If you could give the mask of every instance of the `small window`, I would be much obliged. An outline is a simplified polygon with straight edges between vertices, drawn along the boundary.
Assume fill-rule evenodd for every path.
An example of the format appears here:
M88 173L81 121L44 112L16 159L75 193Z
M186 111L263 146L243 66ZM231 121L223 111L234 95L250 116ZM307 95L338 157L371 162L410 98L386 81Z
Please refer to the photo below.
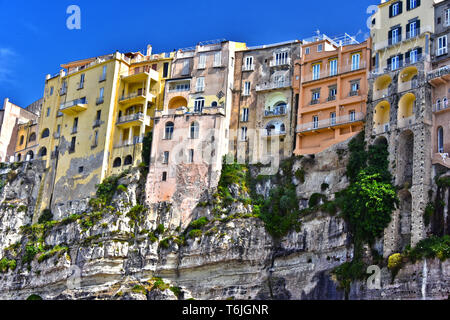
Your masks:
M242 141L246 141L247 139L247 127L242 127L241 130L241 139Z
M163 155L163 164L167 164L169 163L169 159L170 153L167 151L165 151Z
M194 107L194 112L199 113L201 113L202 112L204 107L205 107L205 99L203 98L198 98L195 100Z
M80 174L84 172L84 167L82 166L78 168L78 173Z
M188 156L188 163L190 164L194 163L194 149L189 149Z
M169 73L169 63L164 63L163 68L163 78L167 78Z
M40 149L39 154L40 157L43 157L47 155L47 149L44 147Z
M133 159L131 155L129 155L125 158L124 165L125 166L132 165L133 161Z
M251 91L251 82L245 82L244 85L244 96L249 96Z
M242 120L240 121L244 122L248 122L249 120L249 108L243 108L242 115Z
M198 80L197 81L196 88L197 92L203 92L204 90L205 85L204 78L205 77L200 77L196 79Z
M309 47L305 49L305 55L309 55L310 53L310 48Z
M165 135L164 139L167 140L172 140L173 136L174 128L174 123L172 122L168 122L165 127Z
M438 142L438 153L444 153L444 134L443 129L444 128L440 127L438 129L438 134L437 138Z
M317 52L322 52L323 50L323 44L319 44L317 47Z
M198 139L199 137L199 124L197 122L193 122L191 125L190 136L191 139Z
M42 138L46 138L50 136L50 132L49 129L45 129L42 134L41 137Z
M20 138L20 145L19 143L20 146L24 144L24 137L23 134Z
M46 117L49 117L50 116L51 108L47 108Z
M167 172L163 172L162 176L162 180L163 182L167 181Z
M32 133L29 138L29 142L33 142L36 141L36 134L34 133Z
M198 69L205 69L206 65L206 55L204 54L202 54L200 55L199 56Z

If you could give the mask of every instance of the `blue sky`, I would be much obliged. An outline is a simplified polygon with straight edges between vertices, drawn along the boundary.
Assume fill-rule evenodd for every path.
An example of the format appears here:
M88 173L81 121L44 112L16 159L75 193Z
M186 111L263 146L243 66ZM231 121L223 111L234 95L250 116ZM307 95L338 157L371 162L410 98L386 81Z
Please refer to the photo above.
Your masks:
M58 73L60 64L66 62L111 53L117 50L123 52L144 50L147 44L152 44L154 53L163 52L194 45L200 41L223 38L230 40L245 42L249 45L259 45L309 37L318 29L329 36L340 35L345 32L363 38L368 32L366 22L369 16L366 12L369 5L378 4L378 0L341 1L323 0L306 1L296 0L273 1L235 0L154 1L94 0L64 1L20 0L12 1L0 0L0 106L5 97L9 97L13 102L25 107L43 95L45 75ZM65 22L69 16L66 12L68 5L78 5L81 9L81 30L68 30Z

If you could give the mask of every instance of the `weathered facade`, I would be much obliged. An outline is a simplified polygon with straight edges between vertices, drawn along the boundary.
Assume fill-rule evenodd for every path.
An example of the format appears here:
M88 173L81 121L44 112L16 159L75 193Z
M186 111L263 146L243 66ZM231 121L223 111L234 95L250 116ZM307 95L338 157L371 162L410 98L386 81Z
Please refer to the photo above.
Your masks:
M324 35L319 35L310 39L303 41L302 52L302 58L295 62L295 76L294 93L299 96L296 135L296 147L294 153L298 155L314 154L322 151L337 143L347 140L362 130L366 112L367 88L367 76L370 65L370 39L360 44L349 36L339 39L332 39Z
M435 32L431 38L431 61L433 70L428 75L428 81L432 87L432 101L433 105L432 109L433 113L432 118L433 122L432 133L432 151L431 155L433 164L439 164L450 169L450 110L448 98L450 87L449 83L450 79L450 55L448 51L448 43L450 31L450 2L449 0L435 4Z
M385 232L384 251L385 256L404 250L409 245L413 246L426 237L426 230L423 218L426 205L430 200L428 194L432 184L431 152L432 126L431 87L427 81L427 74L430 70L429 38L434 26L426 26L434 22L434 13L432 1L413 2L417 7L412 8L409 1L405 10L401 10L402 2L389 1L379 5L379 11L373 16L372 27L373 49L372 56L375 66L369 76L369 93L366 123L366 139L369 144L383 143L388 144L390 168L395 180L395 185L399 188L400 207L393 215L393 220ZM412 17L415 22L422 21L422 28L419 23L412 25ZM396 31L394 35L391 26L395 25Z
M276 158L283 159L292 155L294 145L295 117L295 101L292 88L294 72L294 61L300 58L301 42L299 40L248 48L248 50L236 52L236 65L234 77L233 105L230 128L230 151L239 162L246 163L266 163Z

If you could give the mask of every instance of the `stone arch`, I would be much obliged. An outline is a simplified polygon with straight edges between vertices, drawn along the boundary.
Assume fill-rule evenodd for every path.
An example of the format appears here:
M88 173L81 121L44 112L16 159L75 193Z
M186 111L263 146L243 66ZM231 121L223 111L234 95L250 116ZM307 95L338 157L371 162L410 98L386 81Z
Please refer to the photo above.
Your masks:
M381 75L375 80L374 85L374 91L379 91L387 89L392 82L392 78L388 75Z
M131 155L130 155L126 156L126 157L124 161L124 166L132 165L133 161L133 159Z
M47 155L47 149L44 147L42 147L39 152L39 157L43 157Z
M187 107L188 103L185 97L178 96L173 98L169 101L168 109L177 109L183 107Z
M400 252L404 251L406 247L411 245L411 229L412 207L412 197L411 193L407 190L402 190L399 194L399 200L400 200L398 225L399 239L398 248Z
M120 157L118 157L114 160L113 165L113 167L116 168L121 167L122 163L122 161Z
M390 122L390 104L388 101L384 100L378 104L377 105L374 110L374 126L380 126L391 123Z
M388 141L386 137L382 136L381 136L377 138L374 142L375 145L379 145L383 144L384 145L388 145Z
M403 83L411 81L415 76L416 78L418 74L418 70L416 66L410 66L405 68L400 72L399 77L399 82Z
M41 138L45 138L49 137L50 133L49 129L47 128L45 129L44 129L42 133Z
M399 101L398 118L398 120L409 118L413 116L413 112L414 106L416 100L416 96L412 93L405 93L407 94L403 95Z
M414 151L414 133L410 130L404 130L400 135L398 139L397 158L397 185L402 186L407 183L411 186L413 181Z

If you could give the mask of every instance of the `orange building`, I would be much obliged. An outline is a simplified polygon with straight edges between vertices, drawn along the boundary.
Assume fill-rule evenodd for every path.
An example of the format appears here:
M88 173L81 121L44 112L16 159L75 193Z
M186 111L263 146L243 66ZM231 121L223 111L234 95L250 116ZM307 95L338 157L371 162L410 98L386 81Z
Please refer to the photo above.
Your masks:
M370 51L371 45L370 40L359 43L348 35L338 39L332 39L323 34L303 41L302 56L295 64L293 91L298 95L297 134L295 155L314 154L320 152L337 143L347 140L362 130L366 112L366 104L368 89L367 76L370 65Z

